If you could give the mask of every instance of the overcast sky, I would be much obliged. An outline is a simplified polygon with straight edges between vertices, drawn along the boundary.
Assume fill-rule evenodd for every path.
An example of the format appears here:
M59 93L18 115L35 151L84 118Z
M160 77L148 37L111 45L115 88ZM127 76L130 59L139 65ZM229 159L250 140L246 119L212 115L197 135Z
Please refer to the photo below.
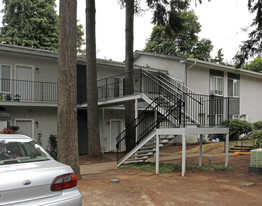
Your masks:
M211 2L204 0L203 4L195 6L195 5L190 6L194 9L199 21L202 26L202 31L199 36L202 38L207 38L211 40L214 46L212 56L214 57L219 49L222 48L226 60L230 61L237 51L241 42L247 39L247 34L240 29L247 27L252 22L253 16L247 11L247 0L211 0ZM125 56L125 13L124 9L121 9L118 0L96 0L96 31L97 53L97 57L111 59L119 61L123 61ZM150 36L153 26L151 23L152 13L149 11L147 12L135 17L134 50L141 50L145 48L146 39ZM83 26L85 27L85 0L78 0L78 18ZM58 6L59 0L56 0ZM2 9L2 4L0 4Z

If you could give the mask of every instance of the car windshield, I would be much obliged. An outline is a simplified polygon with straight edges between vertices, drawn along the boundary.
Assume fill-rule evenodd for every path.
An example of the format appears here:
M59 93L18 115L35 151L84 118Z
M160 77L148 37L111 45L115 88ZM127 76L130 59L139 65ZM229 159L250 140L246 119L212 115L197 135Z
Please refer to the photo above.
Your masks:
M7 164L13 164L20 163L33 162L49 160L50 158L44 150L35 142L31 140L21 139L0 139L0 165Z

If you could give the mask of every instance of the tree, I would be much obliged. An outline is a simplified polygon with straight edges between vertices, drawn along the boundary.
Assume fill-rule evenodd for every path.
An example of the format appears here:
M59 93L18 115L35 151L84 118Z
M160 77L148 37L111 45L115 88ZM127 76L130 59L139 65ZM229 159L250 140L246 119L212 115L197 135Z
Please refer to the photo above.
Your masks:
M195 13L192 11L183 10L178 12L175 16L179 16L180 22L180 29L171 29L169 25L161 26L155 26L152 31L151 35L146 44L145 51L152 52L169 55L175 55L194 58L207 61L210 59L210 53L213 48L211 40L205 39L201 39L200 41L197 35L201 30L201 26Z
M224 57L224 54L222 52L222 48L220 48L217 53L217 57L216 55L215 59L210 60L215 63L224 64L223 60L224 61L223 55Z
M3 0L4 6L5 4L3 11L2 9L3 17L2 21L3 25L0 32L0 42L5 42L9 44L14 44L19 46L32 47L49 50L53 50L57 51L58 47L58 16L55 10L56 5L54 0L43 0L39 1L29 0ZM77 39L78 47L79 49L83 45L84 39L83 41L82 25L80 24L77 28L78 35Z
M77 23L76 18L77 0L60 0L60 6L59 10L60 14L59 23L59 41L58 64L58 106L57 110L58 126L58 159L59 161L69 165L72 167L78 178L81 178L80 173L79 161L78 146L78 139L77 116L77 94L76 90L77 86L76 79L76 59L77 61L76 52L76 27Z
M88 156L91 158L101 156L101 147L99 133L99 122L98 107L97 103L98 99L97 82L96 57L96 47L95 13L96 13L95 6L95 0L86 0L86 58L86 63L87 97L87 111L88 143Z
M252 62L247 64L242 67L244 69L256 72L262 72L262 57L260 56L259 56L252 61Z
M253 30L248 34L249 38L248 40L244 41L242 45L241 44L240 49L238 52L234 57L236 62L235 63L237 68L238 68L245 64L246 61L250 58L254 57L254 55L261 55L262 41L262 1L260 0L248 0L248 7L249 11L256 14L255 18L254 18L250 28Z

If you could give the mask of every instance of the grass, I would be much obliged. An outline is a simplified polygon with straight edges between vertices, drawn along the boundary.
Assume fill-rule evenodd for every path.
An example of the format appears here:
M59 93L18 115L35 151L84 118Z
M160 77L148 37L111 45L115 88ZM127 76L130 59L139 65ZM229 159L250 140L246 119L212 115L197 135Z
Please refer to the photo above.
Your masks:
M137 163L131 163L123 165L122 165L118 168L127 168L139 170L148 171L150 172L155 171L155 163L149 162L141 162ZM230 167L221 166L217 165L205 165L201 166L193 165L189 165L191 166L186 166L186 169L191 170L200 170L209 171L216 170L220 170L229 171L234 169ZM165 173L172 172L176 169L181 169L181 165L173 163L160 163L159 168L159 173L161 174Z
M224 142L219 142L217 143L213 143L203 144L202 147L202 152L205 153L213 154L224 153ZM199 147L197 144L197 146L190 149L185 152L188 154L195 153L199 153ZM183 153L181 152L183 151L179 152L179 153Z

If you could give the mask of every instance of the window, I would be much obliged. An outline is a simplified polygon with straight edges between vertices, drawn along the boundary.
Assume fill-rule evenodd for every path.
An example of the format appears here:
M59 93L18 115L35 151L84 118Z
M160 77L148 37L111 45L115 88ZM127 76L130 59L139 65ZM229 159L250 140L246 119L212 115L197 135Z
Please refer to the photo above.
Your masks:
M234 120L238 120L239 119L239 115L238 114L234 114L233 116L232 114L232 119Z
M1 92L10 92L11 90L11 79L10 81L11 77L11 66L6 65L2 65L1 68L1 72L0 70L1 76Z
M239 80L235 79L228 79L228 96L235 97L239 97Z
M215 76L210 76L210 93L213 94L219 95L223 95L223 77Z

